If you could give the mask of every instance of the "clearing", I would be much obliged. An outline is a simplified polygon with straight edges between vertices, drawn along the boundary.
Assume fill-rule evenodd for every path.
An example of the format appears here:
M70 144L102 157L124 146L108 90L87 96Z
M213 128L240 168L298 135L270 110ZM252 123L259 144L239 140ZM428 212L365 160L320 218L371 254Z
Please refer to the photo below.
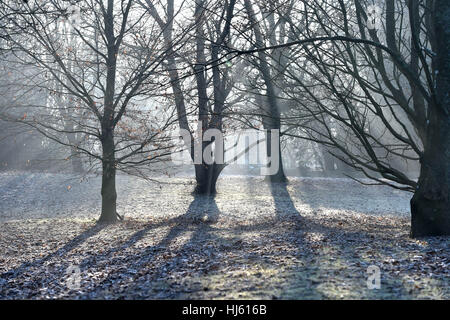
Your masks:
M261 177L225 176L219 180L216 199L192 196L192 177L156 178L160 183L124 176L118 176L118 211L125 216L125 221L112 225L95 225L100 211L100 177L90 177L87 181L61 174L39 173L0 173L0 299L34 299L51 298L74 299L341 299L449 299L449 237L416 239L409 239L409 204L410 194L385 187L367 187L348 179L291 178L289 184L270 187ZM367 269L371 264L380 267L381 289L367 288Z

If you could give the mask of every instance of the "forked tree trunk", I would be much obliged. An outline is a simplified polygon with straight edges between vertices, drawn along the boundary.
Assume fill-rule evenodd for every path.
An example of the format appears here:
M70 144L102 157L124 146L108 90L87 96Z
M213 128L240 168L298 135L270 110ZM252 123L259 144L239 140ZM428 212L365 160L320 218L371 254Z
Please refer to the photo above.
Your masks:
M224 167L223 165L215 163L211 165L203 164L195 165L196 185L194 193L198 194L207 195L214 195L217 191L216 186L218 178L220 174Z
M116 204L117 197L115 181L116 177L115 159L115 155L114 140L112 130L109 130L104 136L102 143L103 151L102 170L102 187L101 191L102 199L102 205L101 214L99 222L108 222L108 223L117 221Z
M429 236L450 235L450 229L450 115L450 2L446 0L435 0L435 29L437 48L435 64L438 72L436 80L436 104L430 105L429 124L427 130L427 139L423 156L421 160L421 170L417 189L411 201L411 237Z

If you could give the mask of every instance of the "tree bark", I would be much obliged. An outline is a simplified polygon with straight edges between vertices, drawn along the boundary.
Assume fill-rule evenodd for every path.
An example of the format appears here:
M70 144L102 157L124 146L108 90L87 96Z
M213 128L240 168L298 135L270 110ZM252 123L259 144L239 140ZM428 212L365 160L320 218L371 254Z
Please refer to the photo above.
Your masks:
M102 129L101 139L103 152L102 157L102 188L101 192L102 198L102 210L99 222L104 222L111 223L117 221L116 201L117 197L115 182L116 174L116 163L115 154L114 131L115 127L114 122L115 109L114 111L114 103L116 72L116 68L118 48L117 40L114 35L114 17L113 12L114 0L108 0L108 5L107 12L105 16L105 34L108 44L108 53L106 63L108 68L106 76L106 81L104 101L104 107L102 121L101 125Z
M102 187L101 191L102 199L102 205L101 214L99 222L108 222L108 223L117 221L116 204L117 197L115 181L116 176L115 159L115 154L114 139L113 135L112 130L107 130L103 138L102 145L103 149L102 172Z
M195 165L196 185L194 192L195 194L210 195L214 195L217 191L216 186L218 178L220 174L224 167L223 165L215 163L211 165L203 164Z
M279 146L278 151L279 155L278 153L279 164L277 172L275 174L266 176L266 181L270 181L272 183L288 182L284 172L282 160L281 149L281 141L279 137L278 142ZM266 146L267 154L271 159L272 157L271 142L271 129L266 129ZM279 125L278 128L276 129L279 129Z
M430 104L429 117L429 122L427 130L427 141L421 161L421 170L417 189L411 201L411 237L450 235L450 229L450 115L450 30L450 2L446 0L436 0L434 26L437 39L437 50L435 59L437 71L435 95L434 103Z

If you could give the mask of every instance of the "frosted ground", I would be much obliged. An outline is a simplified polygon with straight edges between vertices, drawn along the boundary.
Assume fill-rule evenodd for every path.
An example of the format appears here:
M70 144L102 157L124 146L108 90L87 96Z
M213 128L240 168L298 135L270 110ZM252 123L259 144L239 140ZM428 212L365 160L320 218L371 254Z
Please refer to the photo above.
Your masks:
M420 298L449 299L449 238L430 238L415 240L409 238L409 201L412 194L379 186L366 187L348 179L292 178L287 186L282 184L271 187L259 177L224 176L218 182L218 194L215 199L192 196L193 179L188 177L164 178L147 181L127 176L118 176L118 212L126 217L124 221L113 225L95 225L100 209L100 177L91 176L87 179L59 174L33 173L0 173L0 298L39 298L206 299L236 298L289 299L356 299L413 299ZM381 269L381 290L367 289L367 268L372 264ZM80 271L79 285L73 288L67 269L75 267Z
M274 195L285 198L287 194L278 188L272 190L260 177L248 176L224 176L219 180L218 187L219 193L215 200L220 212L220 219L265 219L287 215L339 212L350 214L390 215L401 217L409 217L409 201L412 194L381 186L366 187L350 179L344 178L291 178L287 190L291 197L290 201L274 201ZM0 178L0 221L19 219L59 218L68 217L98 218L101 205L101 177L92 176L84 177L46 173L1 173ZM162 177L149 181L125 175L119 175L117 179L118 199L118 211L127 217L140 219L178 216L186 213L193 200L191 193L193 178L172 178Z

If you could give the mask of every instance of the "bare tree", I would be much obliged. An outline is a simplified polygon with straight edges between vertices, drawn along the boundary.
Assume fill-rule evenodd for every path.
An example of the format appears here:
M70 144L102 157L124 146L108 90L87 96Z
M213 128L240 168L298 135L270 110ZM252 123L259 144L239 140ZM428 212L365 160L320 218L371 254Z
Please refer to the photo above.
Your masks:
M157 9L151 1L146 1L143 5L158 23L163 33L165 46L168 51L165 65L169 76L175 103L177 109L179 128L188 131L191 137L191 143L187 146L192 160L195 161L195 143L201 144L199 151L202 155L207 148L211 146L214 141L203 141L203 134L209 129L223 130L223 120L226 107L226 100L232 88L229 71L220 68L219 57L225 45L229 43L231 23L234 13L235 0L231 0L224 3L218 2L195 1L194 18L191 25L194 32L192 38L195 45L190 53L191 61L180 58L180 54L170 49L172 47L175 12L174 0L168 0L166 8L166 19L162 18ZM201 194L215 194L217 179L226 165L216 160L212 163L206 163L202 157L202 162L195 164L196 187L195 192ZM181 66L175 61L177 57L191 67L195 78L196 86L195 90L197 102L194 111L187 112L186 101L186 93L182 89L182 78L178 71ZM189 125L188 115L196 113L198 122L200 126L198 135ZM215 144L215 148L223 150L223 146Z
M291 30L297 39L287 44L248 50L232 50L229 54L251 54L283 47L301 46L302 50L296 57L292 57L290 66L285 72L292 84L286 92L297 102L299 112L308 112L314 119L308 127L303 124L298 132L294 122L288 134L315 141L328 146L340 160L362 172L376 183L414 192L411 202L412 223L411 236L437 235L450 234L448 149L449 145L448 114L448 34L442 31L449 25L448 15L449 5L446 1L413 1L401 2L387 1L381 9L380 27L375 28L370 24L373 11L367 10L372 2L356 0L352 1L338 0L338 7L332 1L318 0L301 3L297 8L297 13L288 17ZM399 162L419 162L421 169L419 178L412 176ZM300 27L298 22L301 18L304 22Z
M448 30L450 30L450 3L445 0L427 1L427 9L431 11L425 23L432 29L427 29L433 38L433 46L435 55L431 72L437 76L435 80L430 79L431 90L431 101L428 105L428 110L426 138L424 151L421 157L421 171L417 189L411 201L412 231L412 236L446 235L450 234L450 95L450 36ZM420 32L418 28L413 29L417 34L413 40L421 60L425 59L423 49L419 42ZM410 0L410 8L415 4Z
M258 51L258 59L255 59L255 64L261 75L265 88L265 100L261 97L257 97L260 112L262 116L263 127L266 131L266 140L271 142L271 129L281 130L281 124L280 118L281 114L280 101L282 77L283 73L278 71L284 69L286 60L278 48L270 53L263 51ZM262 21L257 21L257 15L254 10L253 4L249 0L245 0L244 4L251 29L255 39L254 47L259 48L266 47L266 38L271 46L283 43L290 37L285 33L286 20L279 16L279 21L275 24L275 7L280 5L275 1L271 1L268 5L268 13L262 13ZM277 172L269 176L270 182L283 182L287 181L283 168L281 148L279 148L279 166ZM264 34L261 24L267 20L268 25ZM267 142L267 154L271 157L271 144ZM271 68L271 62L276 64L277 68ZM284 6L288 8L293 5L291 2ZM281 134L277 144L281 144ZM261 8L264 4L258 7Z
M117 170L136 173L137 168L162 159L170 154L171 145L168 128L177 119L170 110L156 110L157 99L139 100L160 88L158 72L165 55L165 50L158 42L159 32L149 34L147 30L151 27L145 18L146 13L132 1L98 0L77 2L77 8L84 14L72 16L64 1L53 0L44 4L39 1L29 1L21 11L13 11L9 24L17 27L26 26L21 34L9 39L11 46L21 54L16 56L23 65L35 65L39 73L33 75L23 85L48 90L50 96L55 97L52 103L43 103L30 106L33 110L25 119L14 119L13 111L23 107L19 101L14 105L9 106L9 120L25 123L49 138L101 163L102 179L102 209L100 221L112 222L117 220L116 201L117 197L115 180ZM79 134L83 139L70 139ZM67 21L76 23L67 28ZM84 50L76 50L75 46L82 47Z

